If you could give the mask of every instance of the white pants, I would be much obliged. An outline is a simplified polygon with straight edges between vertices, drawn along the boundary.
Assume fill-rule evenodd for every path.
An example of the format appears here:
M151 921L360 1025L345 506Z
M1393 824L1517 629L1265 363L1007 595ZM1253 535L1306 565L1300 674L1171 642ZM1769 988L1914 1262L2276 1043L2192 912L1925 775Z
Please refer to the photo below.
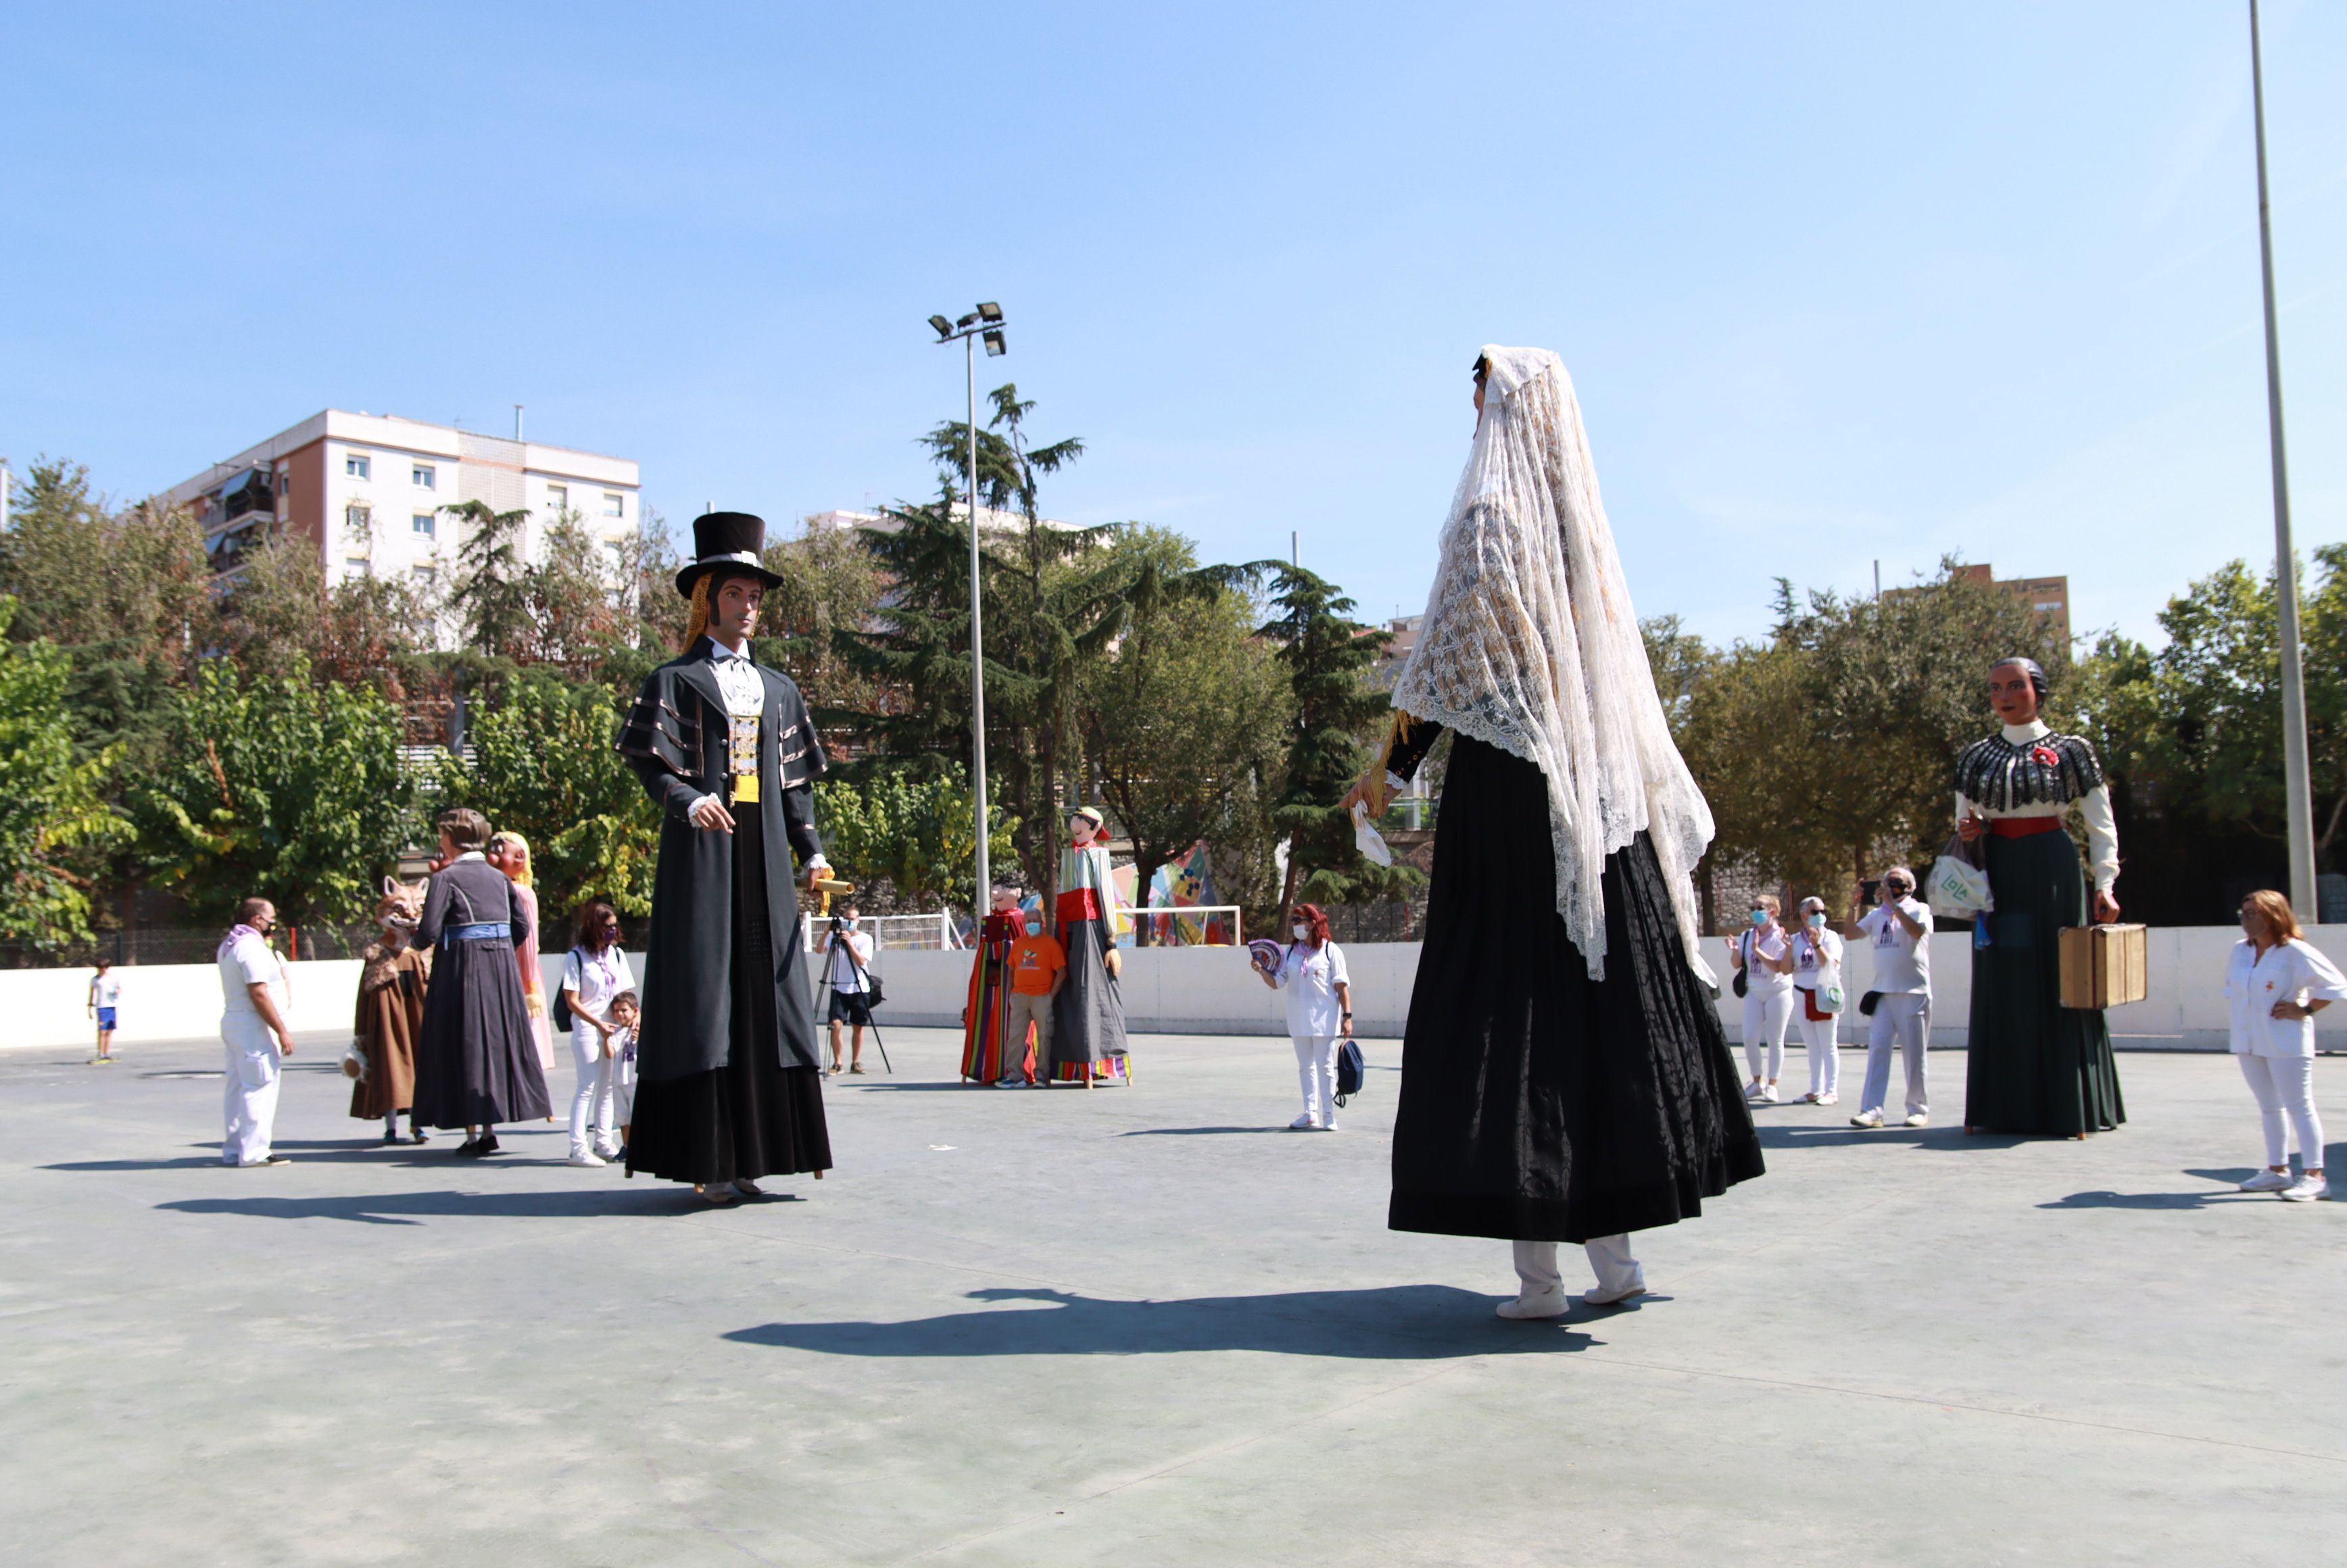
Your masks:
M1632 1254L1626 1234L1594 1238L1583 1245L1601 1290L1609 1294L1644 1286L1643 1269ZM1520 1280L1522 1296L1531 1296L1562 1291L1562 1280L1556 1260L1557 1244L1552 1241L1517 1241L1512 1243L1515 1267Z
M1339 1036L1320 1037L1291 1037L1296 1058L1305 1114L1316 1127L1333 1128L1337 1125L1336 1082Z
M2268 1057L2240 1052L2236 1057L2261 1112L2268 1167L2287 1168L2285 1116L2297 1135L2302 1166L2321 1169L2324 1156L2323 1132L2314 1102L2311 1084L2312 1057Z
M1867 1072L1860 1112L1882 1110L1887 1097L1891 1054L1895 1040L1905 1064L1906 1108L1910 1114L1928 1113L1926 1080L1930 1020L1929 993L1881 994L1870 1020Z
M1742 1030L1744 1049L1752 1077L1772 1082L1780 1077L1783 1069L1785 1038L1798 1005L1795 991L1789 985L1764 990L1756 980L1747 979L1747 993L1743 999Z
M222 1017L221 1032L225 1049L224 1132L222 1160L225 1164L246 1166L269 1158L281 1080L281 1060L275 1040L259 1019L232 1015Z
M622 1061L617 1055L603 1055L603 1037L591 1027L580 1024L570 1030L570 1048L577 1077L569 1120L570 1152L573 1157L612 1146L618 1084ZM590 1144L589 1135L590 1119L594 1135Z
M1838 1094L1839 1063L1837 1043L1838 1016L1818 1020L1809 1019L1806 1005L1800 1005L1797 1017L1802 1032L1809 1066L1809 1093L1819 1095ZM1809 993L1802 992L1797 998L1797 1006Z

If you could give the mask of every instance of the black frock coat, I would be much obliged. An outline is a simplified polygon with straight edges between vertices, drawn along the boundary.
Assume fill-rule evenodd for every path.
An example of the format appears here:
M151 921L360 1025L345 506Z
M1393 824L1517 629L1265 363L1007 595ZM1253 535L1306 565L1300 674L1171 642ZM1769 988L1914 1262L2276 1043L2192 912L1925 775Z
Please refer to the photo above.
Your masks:
M707 793L726 800L728 716L705 639L694 651L659 667L646 680L615 744L664 814L641 990L638 1058L639 1077L654 1081L721 1069L729 1056L732 1017L733 835L693 825L687 814L692 802ZM795 867L821 851L813 815L812 782L826 769L825 756L799 690L788 677L762 664L755 666L765 688L759 748L760 803L728 808L759 811L766 862L767 927L773 934L773 976L784 1067L819 1067L805 960L799 939Z

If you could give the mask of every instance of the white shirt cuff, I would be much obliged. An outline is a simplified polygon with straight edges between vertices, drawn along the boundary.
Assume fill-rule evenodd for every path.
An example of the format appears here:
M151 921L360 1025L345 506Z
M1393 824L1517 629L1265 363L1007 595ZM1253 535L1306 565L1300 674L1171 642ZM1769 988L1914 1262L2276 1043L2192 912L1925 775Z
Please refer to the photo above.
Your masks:
M704 804L718 802L719 797L713 792L697 797L687 806L686 816L689 821L693 818Z

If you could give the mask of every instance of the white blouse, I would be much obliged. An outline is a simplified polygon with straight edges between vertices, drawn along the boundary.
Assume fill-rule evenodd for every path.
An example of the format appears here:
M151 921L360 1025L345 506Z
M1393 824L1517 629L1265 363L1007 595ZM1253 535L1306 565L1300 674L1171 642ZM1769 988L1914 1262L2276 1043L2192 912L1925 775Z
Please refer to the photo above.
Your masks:
M2074 804L2079 809L2087 835L2089 868L2096 890L2107 893L2114 887L2119 868L2115 816L2107 784L2099 784L2074 803L2033 803L2007 808L1993 808L1972 801L1959 792L1954 798L1958 822L1969 815L1978 815L1989 820L2023 817L2065 817ZM2003 737L2016 747L2043 738L2054 732L2040 719L2024 726L2004 725Z
M2347 1002L2347 977L2321 951L2301 938L2272 946L2260 958L2254 943L2245 938L2231 950L2225 988L2230 1016L2230 1049L2234 1053L2281 1058L2312 1058L2317 1048L2314 1020L2274 1020L2270 1010L2277 1001L2290 1000L2302 1006L2311 999Z

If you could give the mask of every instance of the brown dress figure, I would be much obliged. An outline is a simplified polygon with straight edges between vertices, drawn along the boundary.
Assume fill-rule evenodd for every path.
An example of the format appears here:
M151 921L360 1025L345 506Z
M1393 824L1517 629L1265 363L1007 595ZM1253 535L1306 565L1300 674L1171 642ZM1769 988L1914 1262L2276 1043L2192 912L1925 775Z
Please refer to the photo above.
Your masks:
M400 1112L409 1112L411 1141L421 1144L428 1136L413 1122L415 1045L420 1032L430 972L430 954L415 949L411 940L422 912L425 884L406 884L386 876L377 915L382 932L378 941L365 948L354 1029L354 1044L343 1066L355 1079L350 1113L356 1120L383 1119L385 1143L400 1143L396 1122Z

